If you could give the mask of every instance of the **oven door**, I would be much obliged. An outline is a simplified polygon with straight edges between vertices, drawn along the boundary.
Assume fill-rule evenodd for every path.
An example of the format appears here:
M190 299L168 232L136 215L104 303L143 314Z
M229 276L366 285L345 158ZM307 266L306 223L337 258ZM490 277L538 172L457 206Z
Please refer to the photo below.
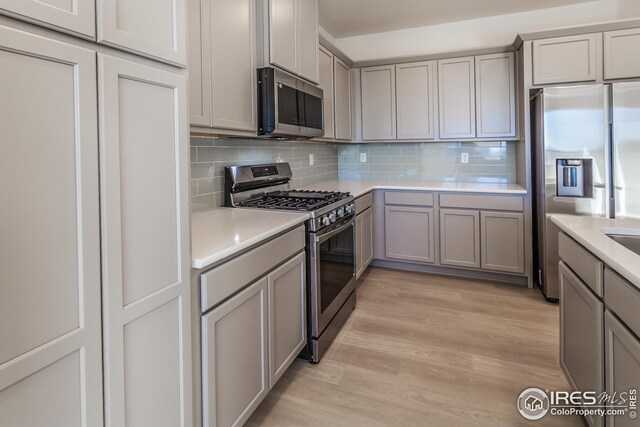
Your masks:
M311 331L313 337L318 338L354 290L355 286L355 226L354 217L324 234L318 235L310 232L310 259Z

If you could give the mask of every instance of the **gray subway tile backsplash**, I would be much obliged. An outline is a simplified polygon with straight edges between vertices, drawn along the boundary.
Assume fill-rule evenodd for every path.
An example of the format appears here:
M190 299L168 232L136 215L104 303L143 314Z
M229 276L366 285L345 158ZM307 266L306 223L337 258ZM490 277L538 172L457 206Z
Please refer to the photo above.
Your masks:
M224 205L224 167L230 165L285 161L290 163L293 173L292 187L310 186L316 183L335 178L387 181L447 181L501 183L514 183L516 179L515 160L515 142L450 142L432 143L338 144L315 142L289 142L233 138L191 137L191 210L196 211ZM469 164L460 163L460 155L464 152L469 154ZM367 153L367 163L360 163L360 153ZM314 165L309 165L309 154L314 155Z

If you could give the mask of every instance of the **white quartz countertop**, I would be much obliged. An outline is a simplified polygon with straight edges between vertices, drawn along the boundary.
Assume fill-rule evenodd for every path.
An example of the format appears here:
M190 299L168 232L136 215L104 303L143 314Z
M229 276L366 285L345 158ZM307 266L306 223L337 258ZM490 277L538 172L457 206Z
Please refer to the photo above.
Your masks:
M513 184L468 183L456 182L399 182L356 180L339 180L329 180L314 184L304 188L309 190L350 192L356 198L371 191L376 189L407 190L441 191L446 192L466 192L489 193L520 194L526 194L527 192L525 188L519 185Z
M192 214L191 223L192 267L200 269L251 247L280 233L305 222L309 218L307 213L276 211L261 209L218 208Z
M637 287L640 288L640 256L608 237L605 233L622 234L640 234L640 219L616 219L598 218L570 215L554 215L550 218L562 230L574 239Z

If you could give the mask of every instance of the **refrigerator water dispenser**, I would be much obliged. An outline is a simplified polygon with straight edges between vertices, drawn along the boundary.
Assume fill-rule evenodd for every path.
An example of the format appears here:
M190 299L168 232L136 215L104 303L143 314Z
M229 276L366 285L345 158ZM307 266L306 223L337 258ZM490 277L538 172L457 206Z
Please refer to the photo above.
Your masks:
M593 192L592 165L592 159L556 159L556 169L557 197L586 198L593 198Z

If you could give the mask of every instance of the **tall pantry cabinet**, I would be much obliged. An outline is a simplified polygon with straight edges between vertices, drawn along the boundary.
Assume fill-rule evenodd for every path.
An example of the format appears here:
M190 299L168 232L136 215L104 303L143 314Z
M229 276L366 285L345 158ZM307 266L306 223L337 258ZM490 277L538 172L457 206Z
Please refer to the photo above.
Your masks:
M190 326L187 84L186 71L97 44L0 17L0 113L3 137L0 146L0 191L2 195L0 232L3 242L0 259L0 426L50 425L79 426L192 425ZM172 28L148 26L157 35L185 27L183 22ZM1 2L0 13L14 15L6 11L14 2ZM63 23L53 19L41 26L59 28ZM140 54L156 57L157 52L150 50ZM95 16L86 18L95 27Z

